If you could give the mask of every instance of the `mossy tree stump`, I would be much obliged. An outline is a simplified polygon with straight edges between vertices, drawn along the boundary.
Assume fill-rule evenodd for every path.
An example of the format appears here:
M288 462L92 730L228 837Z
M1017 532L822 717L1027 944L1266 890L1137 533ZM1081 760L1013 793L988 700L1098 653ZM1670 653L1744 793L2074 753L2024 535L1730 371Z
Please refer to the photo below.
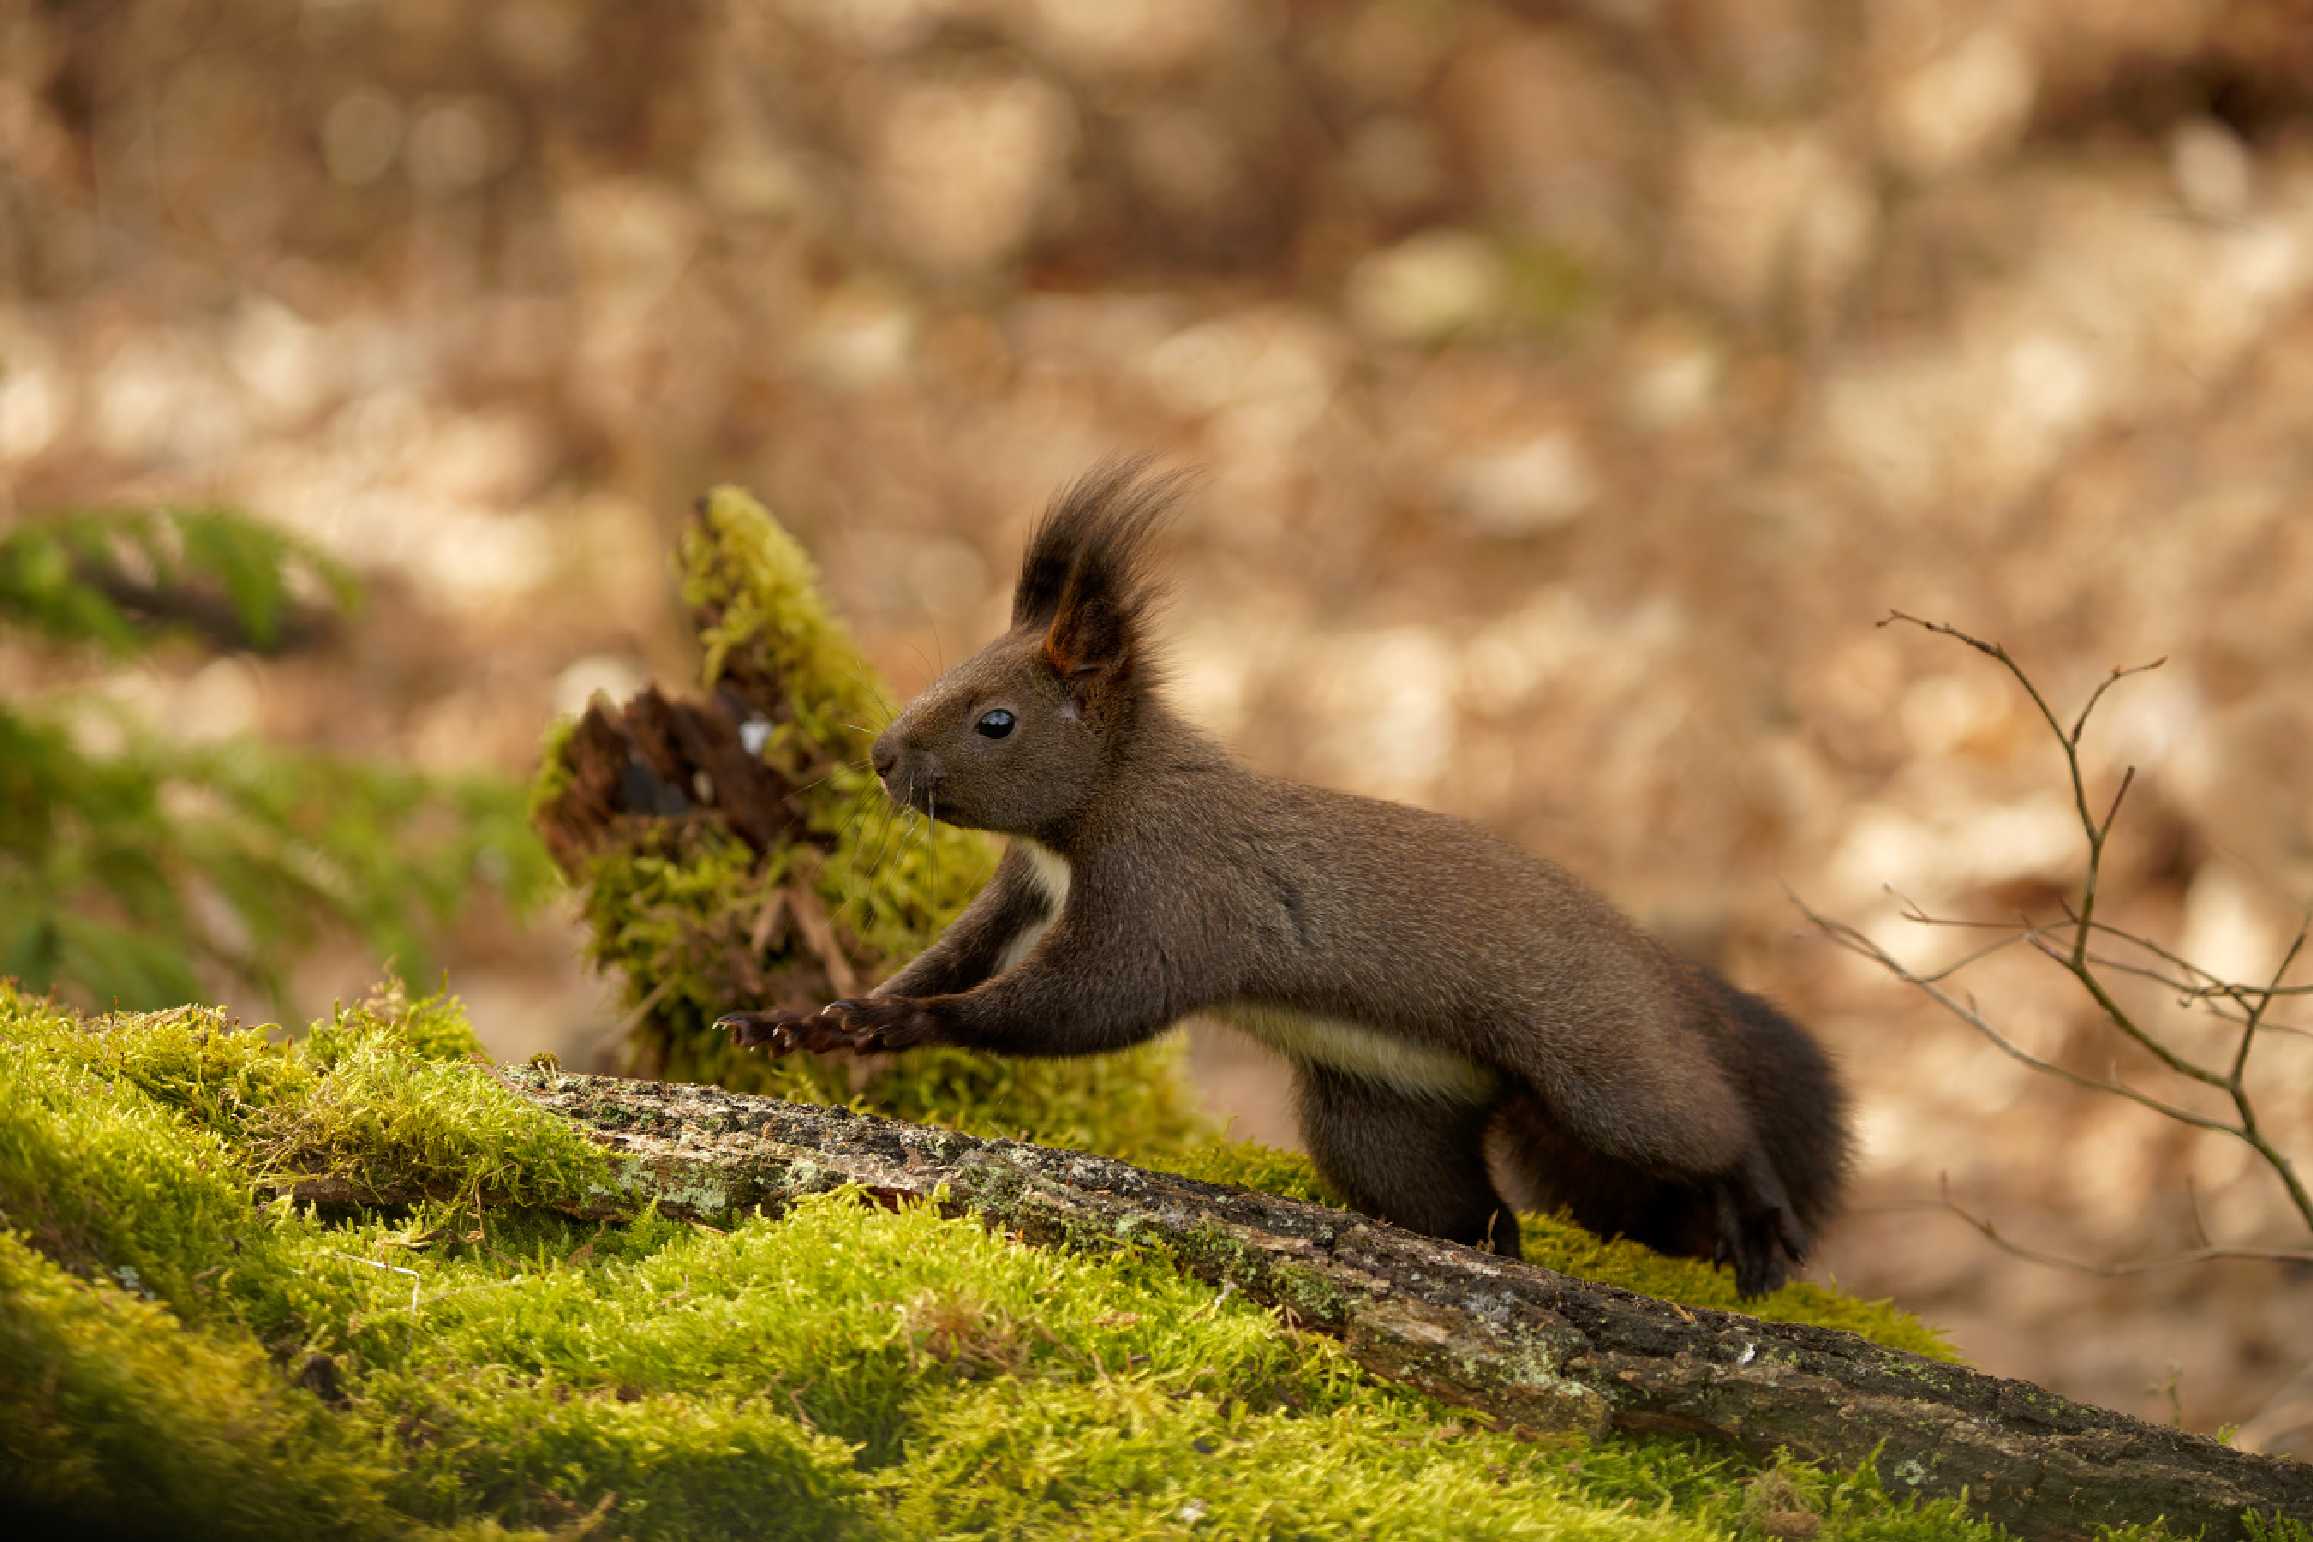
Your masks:
M869 744L892 710L870 664L819 593L815 569L797 542L746 492L722 487L701 500L679 544L677 570L702 660L696 698L649 688L623 704L599 700L550 739L534 797L535 821L556 861L581 894L596 961L621 979L631 1013L627 1070L825 1103L855 1101L892 1114L1154 1158L1204 1133L1176 1079L1172 1046L1154 1046L1094 1062L1021 1062L946 1050L869 1066L797 1056L776 1062L734 1050L710 1024L733 1007L812 1006L871 986L929 942L988 878L998 852L992 839L895 812L866 762Z

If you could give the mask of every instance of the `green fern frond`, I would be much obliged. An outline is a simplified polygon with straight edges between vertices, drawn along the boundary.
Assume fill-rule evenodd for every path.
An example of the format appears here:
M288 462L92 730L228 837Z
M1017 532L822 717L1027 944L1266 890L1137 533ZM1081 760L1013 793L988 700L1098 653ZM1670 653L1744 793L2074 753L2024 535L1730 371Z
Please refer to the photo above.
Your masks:
M0 617L63 641L96 643L117 654L134 654L171 632L188 629L228 634L228 641L265 651L282 645L302 608L343 614L359 601L350 571L310 544L241 513L216 509L95 509L41 515L0 536Z
M61 725L29 713L0 707L0 974L93 1006L149 1010L197 998L204 974L254 987L285 1009L284 983L291 963L329 927L342 927L413 978L431 970L428 940L454 921L478 892L494 891L525 907L554 885L552 867L527 824L523 789L495 778L437 779L244 741L186 747L134 734L115 752L84 751Z

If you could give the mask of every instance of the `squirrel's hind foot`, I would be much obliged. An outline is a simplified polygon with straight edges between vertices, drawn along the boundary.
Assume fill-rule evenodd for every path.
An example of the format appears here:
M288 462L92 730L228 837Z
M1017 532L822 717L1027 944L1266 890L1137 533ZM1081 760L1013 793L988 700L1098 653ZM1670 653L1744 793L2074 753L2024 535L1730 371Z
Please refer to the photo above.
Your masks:
M1811 1243L1807 1233L1791 1210L1777 1183L1761 1184L1745 1173L1715 1180L1710 1186L1715 1223L1712 1262L1734 1268L1738 1297L1748 1300L1771 1292L1788 1281L1792 1266L1804 1264Z

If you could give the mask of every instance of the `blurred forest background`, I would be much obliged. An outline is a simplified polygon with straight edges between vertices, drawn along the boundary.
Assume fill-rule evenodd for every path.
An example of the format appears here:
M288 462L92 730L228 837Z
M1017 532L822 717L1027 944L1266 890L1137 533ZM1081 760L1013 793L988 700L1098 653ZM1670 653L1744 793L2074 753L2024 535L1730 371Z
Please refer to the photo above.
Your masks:
M2005 641L2067 715L2112 665L2169 659L2113 691L2085 745L2094 799L2141 767L2102 879L2105 915L2229 976L2265 978L2313 894L2313 688L2313 5L2304 0L723 0L14 0L0 14L0 536L64 509L201 505L248 510L342 566L367 593L353 617L276 645L115 653L0 633L4 699L191 748L257 740L442 777L522 777L556 714L694 668L668 578L671 531L709 482L747 483L804 537L881 667L910 691L1000 626L1019 537L1052 488L1107 452L1151 450L1208 472L1172 543L1179 694L1263 768L1457 811L1553 857L1824 1031L1860 1089L1866 1171L1820 1271L1923 1313L1985 1367L2274 1450L2313 1453L2313 1269L2239 1261L2102 1279L2020 1261L1935 1207L1938 1187L2035 1248L2119 1260L2220 1241L2304 1247L2278 1186L2243 1147L2038 1078L1803 923L1792 892L1926 966L1967 940L1906 925L1888 885L1942 914L2049 917L2084 856L2060 754L1999 668L1945 640L1872 624L1892 605ZM483 905L429 947L499 1055L607 1056L621 1024L567 917ZM2052 964L2016 949L1968 976L1984 1007L2033 1050L2102 1075L2114 1040ZM1219 1030L1198 1030L1199 1085L1247 1134L1288 1139L1276 1069ZM2313 1160L2313 1037L2281 1033L2259 1047L2268 1129ZM376 927L306 953L277 996L315 1008L374 977ZM2130 1001L2198 1049L2192 1015L2150 986ZM276 1000L224 970L203 986L262 1018Z

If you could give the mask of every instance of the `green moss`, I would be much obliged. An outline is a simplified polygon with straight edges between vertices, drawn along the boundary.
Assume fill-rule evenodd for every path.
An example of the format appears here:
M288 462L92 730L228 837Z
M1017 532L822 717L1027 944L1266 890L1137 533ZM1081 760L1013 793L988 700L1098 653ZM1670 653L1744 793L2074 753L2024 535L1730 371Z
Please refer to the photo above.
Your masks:
M538 822L540 813L570 790L571 780L566 755L580 719L573 716L560 716L550 723L541 744L539 768L528 790L526 812L533 825Z
M445 991L413 1000L402 982L394 979L351 1007L340 1006L329 1021L315 1024L307 1041L307 1055L328 1067L365 1043L380 1043L408 1050L422 1059L449 1062L469 1061L483 1056L482 1045L458 999Z
M729 485L713 488L702 501L699 520L687 528L679 552L683 600L701 620L702 684L711 687L735 670L765 669L786 680L812 682L810 692L796 692L794 723L822 747L861 746L857 728L888 714L888 700L868 673L855 669L861 658L847 628L831 614L820 594L817 569L799 544L746 490Z
M456 1057L455 1004L387 993L287 1042L193 1011L86 1022L0 987L0 1496L63 1530L153 1529L198 1515L204 1535L496 1533L500 1526L637 1537L998 1535L1111 1538L1176 1535L1750 1538L1805 1513L1824 1539L1998 1537L1950 1504L1915 1506L1864 1474L1754 1465L1690 1441L1515 1439L1364 1374L1333 1341L1297 1332L1288 1317L1184 1275L1160 1249L1078 1253L1033 1247L925 1206L886 1211L839 1191L721 1230L647 1215L624 1224L584 1223L537 1208L494 1208L481 1228L448 1195L552 1200L576 1180L568 1155L483 1068ZM348 1187L417 1182L446 1196L411 1212L314 1212L250 1197L291 1159ZM1206 1143L1188 1154L1203 1174L1314 1194L1306 1163L1256 1148Z
M228 1266L252 1239L251 1185L237 1154L210 1131L190 1128L149 1097L129 1090L118 1095L92 1062L70 1020L44 1014L31 1016L21 1037L6 1016L10 996L0 996L0 1222L50 1257L87 1274L113 1278L130 1291L154 1294L193 1316L203 1313L210 1300L203 1276Z
M1209 1182L1229 1184L1314 1203L1339 1205L1341 1200L1324 1185L1307 1156L1245 1141L1214 1139L1197 1144L1172 1170Z
M700 623L703 686L733 685L775 691L785 712L762 751L765 762L804 785L798 796L805 825L817 841L799 844L799 873L828 908L853 955L874 968L898 963L922 948L982 886L994 867L996 844L982 834L905 818L892 809L866 758L874 732L893 715L890 699L848 629L830 613L819 590L817 572L799 545L761 505L739 488L721 486L709 494L679 553L683 596ZM761 888L749 892L759 907Z
M1606 1281L1631 1290L1693 1306L1743 1312L1769 1320L1812 1324L1852 1332L1879 1343L1948 1362L1960 1358L1941 1334L1889 1302L1862 1300L1810 1282L1796 1281L1756 1301L1742 1302L1736 1295L1732 1273L1699 1260L1667 1257L1628 1241L1604 1241L1563 1216L1523 1216L1522 1235L1526 1258L1543 1266L1578 1277Z
M692 1429L744 1428L789 1442L771 1473L740 1457L680 1474L682 1492L729 1490L741 1514L762 1513L772 1489L820 1532L1133 1536L1181 1529L1200 1516L1229 1536L1286 1526L1312 1536L1352 1536L1449 1513L1468 1516L1471 1535L1715 1536L1665 1499L1634 1515L1625 1492L1594 1505L1561 1448L1455 1427L1422 1398L1373 1388L1332 1345L1288 1334L1267 1311L1215 1296L1155 1261L1089 1258L1031 1250L919 1207L888 1214L832 1194L807 1201L781 1223L751 1221L722 1236L690 1232L648 1256L580 1270L558 1262L503 1276L510 1290L469 1289L428 1311L414 1358L364 1386L406 1421L417 1406L428 1440L410 1482L442 1495L490 1489L512 1439L535 1468L553 1473L593 1459L600 1431L576 1426L508 1431L495 1412L515 1389L547 1388L547 1405L657 1407L669 1449L684 1449ZM676 1485L653 1470L620 1494L671 1506ZM693 1507L694 1534L728 1534ZM837 1468L806 1431L845 1453ZM492 1438L477 1441L476 1419L486 1411Z
M129 1082L165 1105L182 1110L202 1126L226 1137L249 1136L254 1125L269 1125L282 1110L311 1095L316 1069L303 1058L283 1054L262 1029L245 1029L214 1008L184 1007L153 1014L121 1015L92 1020L85 1028L55 1017L41 1023L19 1019L19 1028L61 1032L71 1049L95 1072Z
M749 1393L698 1390L652 1395L627 1387L575 1386L549 1377L462 1368L455 1381L416 1387L405 1378L379 1377L371 1393L401 1407L397 1425L414 1433L418 1447L392 1489L406 1512L445 1522L480 1513L518 1524L564 1526L599 1512L612 1517L611 1535L631 1537L839 1538L888 1534L868 1500L849 1447Z
M389 1041L370 1037L346 1050L306 1098L279 1111L259 1149L269 1176L279 1182L327 1175L349 1184L358 1196L407 1200L414 1195L487 1204L575 1204L607 1185L611 1169L604 1155L551 1115L507 1095L478 1067L432 1061Z
M84 1161L92 1184L105 1172L129 1172L136 1162L183 1163L217 1185L231 1173L243 1209L251 1182L279 1185L327 1175L352 1197L549 1205L576 1202L608 1181L609 1160L563 1122L504 1092L477 1058L477 1043L455 998L439 995L414 1002L396 985L314 1027L302 1044L285 1044L205 1008L109 1017L85 1023L0 985L0 1074L17 1076L26 1089L0 1117L11 1144L40 1154L16 1161L0 1155L0 1186L15 1172L30 1191L65 1143L110 1141L105 1161ZM107 1193L89 1201L137 1231L160 1235L174 1214L208 1214L185 1187L150 1177L103 1180L164 1199L146 1216ZM93 1097L101 1080L116 1080L142 1097ZM25 1192L6 1213L34 1215L40 1198ZM62 1188L46 1202L53 1211L72 1191ZM171 1114L193 1126L179 1140Z
M921 948L984 883L995 862L995 844L979 833L914 820L903 830L866 758L872 735L894 713L889 697L848 629L830 613L819 590L817 571L793 537L743 489L721 486L710 493L679 549L683 597L700 621L703 687L773 683L787 716L775 726L762 754L767 763L810 785L801 794L806 827L830 844L815 852L815 870L806 874L852 941L869 960L900 961Z
M289 1384L248 1336L191 1332L165 1306L109 1281L77 1278L15 1234L0 1231L0 1408L0 1490L16 1509L56 1522L56 1533L158 1535L184 1532L194 1516L202 1535L224 1537L409 1535L413 1528L384 1505L382 1457L360 1433L333 1420L313 1395Z

